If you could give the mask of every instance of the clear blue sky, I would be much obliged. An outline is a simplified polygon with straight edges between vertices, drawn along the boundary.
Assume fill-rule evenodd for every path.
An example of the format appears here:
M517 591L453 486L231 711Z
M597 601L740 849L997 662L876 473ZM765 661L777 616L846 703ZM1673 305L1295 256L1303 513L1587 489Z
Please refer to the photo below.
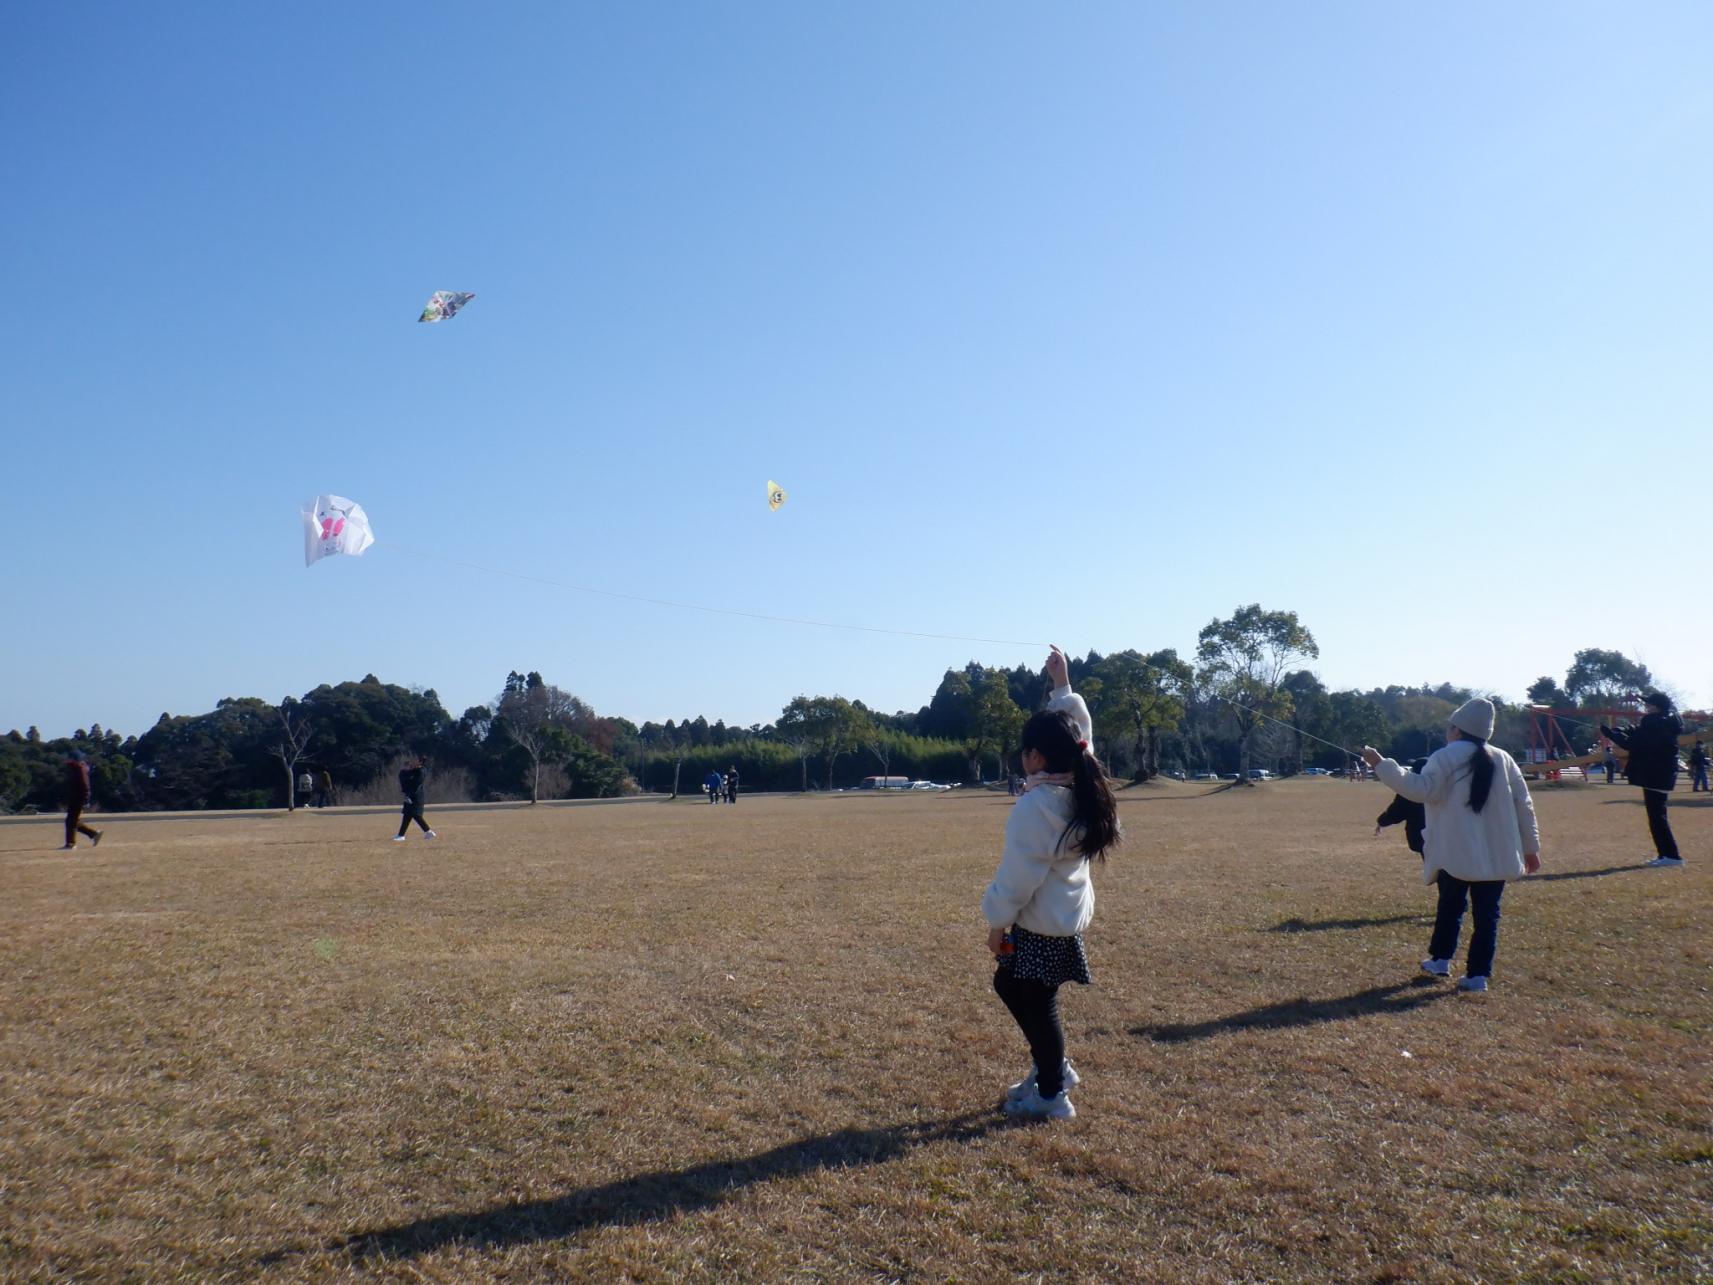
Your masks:
M1199 627L1247 601L1297 610L1323 646L1319 672L1333 686L1450 680L1514 695L1588 645L1636 654L1696 705L1713 703L1706 511L1713 401L1713 6L1682 4L536 4L11 4L0 15L10 71L0 86L0 231L10 303L0 319L6 493L14 532L0 642L0 724L60 734L95 720L129 733L235 694L272 698L364 674L435 687L452 713L493 696L508 669L537 669L611 714L767 722L792 695L840 692L886 710L923 704L946 666L1039 659L1034 650L829 632L616 603L417 559L384 542L570 581L745 610L1101 649L1192 647ZM383 543L361 557L302 567L298 504L324 490L363 502ZM478 292L450 324L413 321L433 289ZM777 515L762 500L769 477L792 492Z

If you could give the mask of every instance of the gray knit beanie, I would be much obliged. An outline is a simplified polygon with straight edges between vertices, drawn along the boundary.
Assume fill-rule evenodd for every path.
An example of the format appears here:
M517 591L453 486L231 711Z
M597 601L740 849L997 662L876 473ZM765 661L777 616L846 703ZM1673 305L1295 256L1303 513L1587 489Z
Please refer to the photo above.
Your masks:
M1490 739L1494 731L1496 714L1494 704L1486 699L1477 697L1467 701L1450 716L1450 724L1467 735L1485 741Z

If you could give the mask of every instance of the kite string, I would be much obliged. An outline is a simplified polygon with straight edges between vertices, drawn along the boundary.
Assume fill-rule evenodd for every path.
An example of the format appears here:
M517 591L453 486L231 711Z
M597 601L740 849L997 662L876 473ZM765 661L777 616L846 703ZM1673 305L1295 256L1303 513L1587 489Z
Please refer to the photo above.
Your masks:
M377 540L374 544L424 559L537 584L619 600L733 617L819 628L938 640L1047 648L1053 644L1029 640L1000 639L899 629L801 618L702 605L581 585L532 574L488 566L419 549L390 540ZM1325 739L1283 720L1230 698L1210 691L1213 698L1352 757L1357 756L1346 747ZM1144 667L1167 677L1173 676L1162 667L1142 661Z
M580 585L532 574L491 567L414 548L389 540L376 540L375 545L388 547L415 556L486 573L613 599L712 614L810 627L949 641L962 641L988 644L1047 648L1052 644L1030 640L1000 639L899 629L785 616L691 603Z

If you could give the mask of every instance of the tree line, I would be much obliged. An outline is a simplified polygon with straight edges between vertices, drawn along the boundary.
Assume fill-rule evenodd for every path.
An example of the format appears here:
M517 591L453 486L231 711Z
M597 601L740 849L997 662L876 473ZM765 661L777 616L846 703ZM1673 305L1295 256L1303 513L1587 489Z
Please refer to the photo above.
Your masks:
M401 687L369 675L273 703L253 697L223 699L209 714L162 717L142 736L123 737L98 725L47 741L34 728L0 737L0 809L58 807L68 752L80 749L90 763L95 803L105 810L185 810L293 806L293 781L303 772L329 775L339 802L392 802L396 772L406 755L427 755L439 801L609 797L631 792L694 789L708 771L737 768L744 790L848 789L868 775L976 782L1015 770L1018 732L1049 694L1040 669L971 663L945 672L928 703L914 711L880 712L841 695L797 696L769 724L734 727L704 718L643 724L604 714L535 671L509 673L493 701L451 717L433 690ZM1405 762L1439 746L1449 714L1474 692L1448 683L1332 692L1305 666L1320 656L1317 642L1295 613L1250 604L1202 629L1193 657L1168 649L1089 654L1069 660L1071 680L1090 705L1097 749L1115 775L1140 783L1165 772L1247 775L1257 765L1282 774L1345 766L1344 749L1372 743ZM1527 690L1530 703L1602 709L1654 683L1647 668L1612 650L1579 650L1563 681L1543 676ZM1517 752L1527 739L1527 706L1501 702L1495 742ZM1571 737L1580 750L1592 745L1595 729L1572 724Z

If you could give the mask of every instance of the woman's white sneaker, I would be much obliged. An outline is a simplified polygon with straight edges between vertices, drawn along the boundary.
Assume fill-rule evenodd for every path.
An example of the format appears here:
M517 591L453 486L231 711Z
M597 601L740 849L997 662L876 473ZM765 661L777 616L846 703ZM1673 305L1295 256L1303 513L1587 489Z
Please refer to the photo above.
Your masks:
M1425 974L1437 977L1449 977L1451 968L1450 960L1436 959L1426 959L1420 962L1421 971Z
M1027 1095L1019 1099L1009 1100L1004 1105L1005 1114L1014 1118L1050 1120L1066 1120L1074 1118L1076 1113L1067 1092L1062 1092L1050 1099L1043 1098L1032 1087Z
M1022 1080L1007 1087L1006 1096L1008 1102L1024 1099L1036 1090L1038 1073L1036 1068L1032 1063L1030 1073ZM1081 1078L1070 1061L1066 1059L1063 1064L1063 1091L1068 1092L1075 1089L1081 1082Z

